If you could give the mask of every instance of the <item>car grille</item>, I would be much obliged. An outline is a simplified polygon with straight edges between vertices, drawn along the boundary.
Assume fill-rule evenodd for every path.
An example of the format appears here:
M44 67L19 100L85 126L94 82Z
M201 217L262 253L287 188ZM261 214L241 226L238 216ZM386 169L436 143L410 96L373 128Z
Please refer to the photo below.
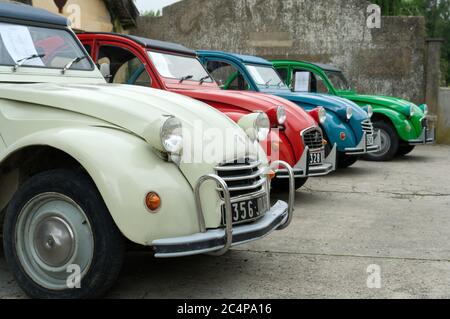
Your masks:
M366 135L372 135L374 134L374 130L373 125L371 121L372 120L366 120L362 122L362 130L368 134Z
M242 160L238 160L218 166L215 169L219 177L223 178L229 188L230 194L232 198L256 193L262 191L266 182L266 178L263 173L263 169L260 168L262 162L246 158L248 159ZM220 192L222 199L224 193Z
M318 128L312 128L303 132L302 135L303 141L305 146L308 146L310 150L314 150L323 148L323 136L322 131Z

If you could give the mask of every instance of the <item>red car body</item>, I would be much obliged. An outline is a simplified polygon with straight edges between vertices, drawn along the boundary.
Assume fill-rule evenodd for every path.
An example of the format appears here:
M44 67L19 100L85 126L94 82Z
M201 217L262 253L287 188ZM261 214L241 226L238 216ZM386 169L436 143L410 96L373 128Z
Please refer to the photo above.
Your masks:
M181 45L126 35L109 33L78 33L79 38L95 62L99 65L99 50L103 47L121 48L136 56L144 66L150 78L149 86L156 89L165 90L188 96L208 104L224 113L236 122L243 116L258 111L264 111L269 117L272 128L277 128L281 130L273 130L265 148L268 153L269 159L271 158L270 150L274 147L279 152L279 159L288 162L296 171L296 179L304 179L310 176L326 175L335 169L334 163L316 163L309 168L309 153L306 167L299 168L299 164L305 157L305 143L304 132L309 131L315 133L319 132L322 140L322 133L314 118L295 104L282 98L267 94L243 91L224 91L213 81L201 83L197 81L176 79L161 76L149 55L147 51L153 51L197 58L195 51L186 48ZM280 126L277 120L277 110L278 106L284 106L287 118L286 122ZM273 144L274 134L278 134L278 142ZM307 151L317 151L317 147L312 150L310 146ZM276 176L283 178L283 174Z

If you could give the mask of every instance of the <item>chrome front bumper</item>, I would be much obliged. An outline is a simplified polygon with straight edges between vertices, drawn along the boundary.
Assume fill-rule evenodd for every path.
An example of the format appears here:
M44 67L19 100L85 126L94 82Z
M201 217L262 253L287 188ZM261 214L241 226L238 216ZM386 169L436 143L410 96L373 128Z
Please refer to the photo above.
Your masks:
M310 156L310 152L309 147L306 147L302 156L299 162L295 165L293 169L294 173L294 178L304 178L322 176L327 175L332 172L336 170L337 150L337 145L335 144L330 154L326 157L321 165L310 165L309 160ZM277 178L281 179L285 179L289 178L289 172L285 169L280 169L277 173Z
M263 217L256 221L248 224L233 226L232 209L232 202L240 200L238 199L233 201L230 197L230 193L226 182L220 177L216 175L206 175L200 178L195 189L195 194L200 232L189 236L156 240L152 242L156 258L167 258L182 257L208 253L215 256L220 256L224 254L233 246L257 240L266 236L275 230L282 230L289 226L292 220L294 208L295 191L294 176L293 170L289 164L281 161L273 162L270 168L274 169L281 165L288 171L290 182L288 203L278 201ZM205 220L200 198L200 188L203 183L210 180L215 181L223 193L225 208L225 228L206 230Z
M345 154L348 155L363 155L369 153L374 153L379 151L380 149L381 142L381 138L380 134L374 133L374 142L372 145L368 145L367 140L367 134L365 131L361 140L359 144L354 148L346 148L345 150Z
M426 127L424 127L421 135L418 139L414 140L410 140L409 139L408 144L413 146L416 145L420 145L435 144L436 142L436 129L434 126L431 130Z

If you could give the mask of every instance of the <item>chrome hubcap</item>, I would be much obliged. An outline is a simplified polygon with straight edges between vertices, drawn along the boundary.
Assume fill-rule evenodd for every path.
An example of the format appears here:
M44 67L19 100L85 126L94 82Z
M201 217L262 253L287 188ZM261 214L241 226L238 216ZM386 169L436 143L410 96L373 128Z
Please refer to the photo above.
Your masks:
M378 134L380 134L381 143L379 152L373 153L374 156L379 157L386 155L389 151L391 147L391 139L388 133L385 131L381 129L379 129L378 132Z
M85 212L73 200L63 194L55 193L45 193L32 198L22 209L17 220L16 231L16 245L17 255L24 270L36 283L45 288L53 290L63 290L68 288L68 281L73 264L81 271L81 279L88 272L93 258L94 250L94 239L91 226Z
M66 264L70 259L75 249L75 240L73 232L70 226L62 218L55 216L50 216L41 221L37 226L34 236L34 245L36 248L37 253L39 257L43 262L52 267L60 267Z

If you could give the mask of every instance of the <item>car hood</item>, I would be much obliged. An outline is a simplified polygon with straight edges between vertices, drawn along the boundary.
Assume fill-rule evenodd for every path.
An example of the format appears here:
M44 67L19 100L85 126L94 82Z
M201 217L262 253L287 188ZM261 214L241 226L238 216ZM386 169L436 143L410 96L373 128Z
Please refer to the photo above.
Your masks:
M106 125L112 125L138 136L147 141L148 130L151 124L165 115L174 115L182 122L184 131L188 133L191 137L198 136L208 130L221 133L208 135L208 144L223 143L223 140L213 140L227 138L234 141L233 136L239 137L236 141L237 156L242 157L247 155L260 156L262 151L259 147L255 146L248 150L248 139L245 133L232 121L218 111L201 102L173 93L136 86L100 84L96 85L70 84L43 84L10 84L0 85L0 98L24 102L69 111L87 116L104 121ZM197 164L184 163L180 166L187 178L194 184L201 175L212 172L211 168L222 162L235 161L236 154L232 152L224 152L223 157L206 165L204 160ZM190 145L192 152L204 151L200 142L195 143L192 138Z
M318 125L312 117L304 110L300 108L294 103L281 97L263 93L243 91L211 90L181 90L177 92L202 101L216 107L225 113L232 113L236 112L245 113L252 113L256 111L260 111L267 112L279 106L284 106L286 111L287 119L285 125L284 133L288 139L295 154L296 160L300 159L303 153L304 147L301 137L301 132L306 129L313 127L318 127ZM275 126L279 123L271 123Z
M318 106L321 106L325 108L327 112L335 113L343 120L347 119L346 118L347 107L351 107L353 110L353 117L359 120L363 120L368 118L367 112L363 110L355 103L347 99L339 97L326 94L311 93L289 92L274 92L274 93L295 103L303 107L310 108L314 108Z
M416 112L420 110L417 105L409 101L399 98L386 96L366 95L361 95L354 93L344 93L340 96L350 99L355 102L359 104L364 104L388 108L404 114L405 116L409 116L410 112L410 106L412 105L416 106Z

